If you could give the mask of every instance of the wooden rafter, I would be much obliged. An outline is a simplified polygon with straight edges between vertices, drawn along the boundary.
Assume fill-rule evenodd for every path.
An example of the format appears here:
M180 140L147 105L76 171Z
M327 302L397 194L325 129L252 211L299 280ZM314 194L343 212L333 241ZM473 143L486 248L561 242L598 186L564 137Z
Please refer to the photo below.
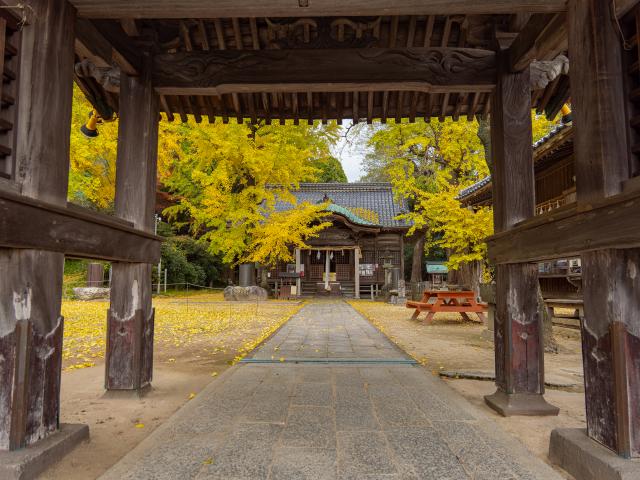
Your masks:
M297 8L288 0L272 0L268 2L257 2L249 0L218 0L214 2L199 0L184 0L177 2L170 0L69 0L77 8L80 16L91 18L212 18L263 17L340 16L421 15L504 14L524 12L538 13L561 12L566 10L566 0L406 0L402 2L390 2L386 0L327 0L323 2L309 2L306 6Z
M140 69L141 59L130 47L119 49L114 45L112 39L106 37L91 21L79 18L76 22L76 48L80 48L85 54L90 55L90 60L97 66L103 66L108 67L115 63L124 72L133 75L137 75Z
M528 67L533 60L544 60L551 59L567 49L567 41L564 26L566 23L566 14L543 14L541 15L534 15L511 45L508 52L511 71L521 71Z

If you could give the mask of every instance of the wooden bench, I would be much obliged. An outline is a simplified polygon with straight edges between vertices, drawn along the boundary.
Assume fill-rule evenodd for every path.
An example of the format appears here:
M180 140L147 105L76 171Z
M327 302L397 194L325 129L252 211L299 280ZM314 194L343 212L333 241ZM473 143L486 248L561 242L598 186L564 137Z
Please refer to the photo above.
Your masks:
M477 302L475 292L471 291L434 291L428 290L423 293L423 297L421 301L411 301L407 302L406 307L415 309L411 319L416 320L422 312L427 312L426 323L431 323L436 313L459 313L467 320L472 321L467 313L475 313L479 318L481 322L485 322L485 314L488 310L487 304Z
M584 307L582 299L545 299L544 301L549 317L553 323L563 326L566 326L576 328L580 328L584 314ZM562 308L574 310L578 312L578 318L572 317L554 317L554 308Z

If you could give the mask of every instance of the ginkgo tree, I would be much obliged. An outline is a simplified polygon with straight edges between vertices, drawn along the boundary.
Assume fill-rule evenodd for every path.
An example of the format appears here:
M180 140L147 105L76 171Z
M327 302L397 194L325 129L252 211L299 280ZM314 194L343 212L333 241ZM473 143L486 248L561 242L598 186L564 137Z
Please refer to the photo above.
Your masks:
M412 272L412 281L420 281L422 251L446 250L449 268L463 277L458 280L473 285L478 285L481 266L486 257L485 238L493 234L493 217L491 207L462 208L458 196L460 191L488 175L491 162L486 153L490 151L490 144L486 140L486 123L460 121L456 122L449 118L443 122L433 119L429 122L419 121L413 124L398 123L374 128L368 139L370 151L363 164L366 173L365 178L371 180L388 180L392 182L396 195L407 200L410 210L402 216L413 224L408 234L417 237ZM534 141L546 135L555 123L532 113Z
M107 212L112 212L115 189L115 173L117 145L117 136L118 126L117 122L101 123L98 138L88 139L80 131L81 126L86 123L93 108L86 99L78 87L74 85L72 119L70 147L69 200L84 206Z
M276 201L295 203L295 197L290 192L305 181L347 181L340 162L330 153L339 136L338 125L274 125L242 123L197 123L192 119L185 123L169 122L163 117L159 125L158 188L169 194L173 204L166 211L166 215L178 227L206 244L211 253L222 256L224 262L253 261L272 264L279 258L287 261L289 253L284 244L302 246L302 242L323 228L322 209L318 206L303 205L286 213L275 214ZM79 130L87 120L92 108L76 86L74 92L69 200L105 212L113 211L115 188L118 121L99 124L99 137L88 139Z
M390 124L374 130L368 141L371 150L364 163L366 173L369 180L390 180L397 196L407 201L410 210L402 216L412 224L409 234L415 238L414 258L412 266L412 281L421 281L423 252L446 249L450 254L449 261L452 268L472 259L478 260L484 257L483 239L492 231L491 215L484 209L477 211L461 211L459 203L456 199L459 189L470 185L488 173L481 142L477 135L477 122L455 122L450 119L440 122L434 119L429 122L420 120L413 124L400 123Z
M192 234L208 244L211 252L221 254L226 263L249 261L273 265L278 259L288 260L290 256L287 246L305 246L304 241L326 226L322 220L323 208L311 205L303 205L285 212L276 212L277 201L295 204L296 200L290 190L298 188L301 182L314 180L319 172L313 161L330 156L330 147L338 139L336 126L309 125L221 124L216 123L205 128L187 124L176 127L179 137L172 145L163 145L159 163L160 180L178 202L164 212L174 221L188 225Z

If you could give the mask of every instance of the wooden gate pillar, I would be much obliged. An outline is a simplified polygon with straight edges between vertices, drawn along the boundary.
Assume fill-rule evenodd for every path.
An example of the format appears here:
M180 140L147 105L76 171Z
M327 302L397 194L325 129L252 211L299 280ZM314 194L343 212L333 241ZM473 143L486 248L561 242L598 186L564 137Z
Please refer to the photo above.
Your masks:
M154 229L154 215L157 174L158 125L159 119L158 98L151 84L149 68L144 68L141 77L131 77L123 73L121 79L120 102L120 115L116 180L116 215L133 223L136 228L152 233ZM152 264L135 264L113 263L110 308L108 315L105 386L106 390L138 390L149 386L152 379L154 314L152 307ZM151 63L148 57L145 64Z
M59 429L60 385L63 320L60 316L64 262L64 254L33 250L0 248L0 450L13 450L32 444ZM75 9L63 0L31 0L30 23L24 25L22 33L15 154L16 166L15 186L23 195L63 206L67 200L74 52Z
M624 457L640 457L640 249L611 250L582 253L584 308L582 340L586 403L587 430L590 437ZM571 86L574 117L574 140L578 209L587 209L594 203L621 192L624 181L629 178L630 168L624 93L624 75L620 36L608 2L600 0L570 0L568 13L571 66ZM607 232L594 232L594 235L607 235Z
M538 313L538 299L537 295L538 273L536 264L497 265L496 280L495 351L496 393L484 398L488 405L502 415L557 415L558 409L544 401L544 360L542 320ZM520 73L509 73L506 54L498 52L498 81L492 104L491 123L493 163L493 194L494 216L496 232L506 231L517 223L534 215L535 198L532 142L530 75L528 69Z

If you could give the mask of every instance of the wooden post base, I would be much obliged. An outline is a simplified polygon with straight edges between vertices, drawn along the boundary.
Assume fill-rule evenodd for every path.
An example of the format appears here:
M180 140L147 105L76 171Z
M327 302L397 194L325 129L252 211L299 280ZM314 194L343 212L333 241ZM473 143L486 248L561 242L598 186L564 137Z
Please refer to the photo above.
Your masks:
M56 327L45 335L40 334L29 320L19 320L12 332L0 337L0 450L18 450L36 443L59 429L59 403L62 354L63 320L60 316Z
M153 308L150 315L146 320L142 310L137 310L132 317L122 320L113 315L110 309L108 313L108 329L106 358L105 390L130 390L142 392L149 387L152 379L153 365L153 347L155 310Z
M499 388L494 394L484 397L486 404L501 415L506 417L511 416L557 416L559 413L559 408L552 405L547 402L542 394L515 393L511 394L501 391Z

